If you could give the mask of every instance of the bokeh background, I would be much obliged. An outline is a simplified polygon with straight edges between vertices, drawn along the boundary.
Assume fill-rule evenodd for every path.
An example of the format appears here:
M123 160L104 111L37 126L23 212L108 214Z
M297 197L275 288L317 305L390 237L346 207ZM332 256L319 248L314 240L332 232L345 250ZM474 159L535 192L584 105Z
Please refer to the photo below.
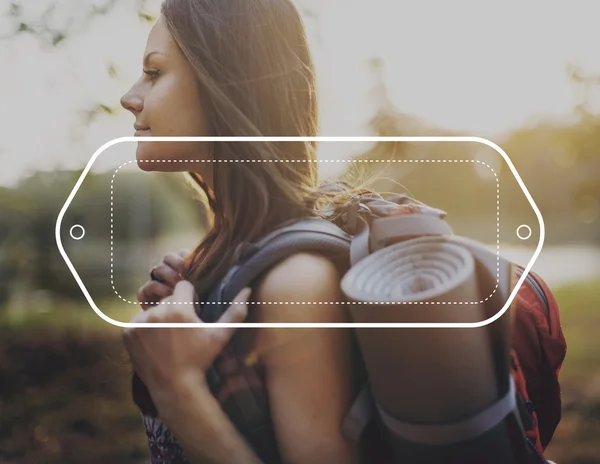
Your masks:
M600 37L596 22L600 7L591 1L552 2L507 0L493 3L458 0L451 2L396 2L389 0L296 0L306 22L317 65L321 106L321 135L469 135L485 137L500 145L509 155L545 218L547 240L534 269L549 282L559 302L569 349L561 375L565 413L547 455L559 463L584 464L600 463L600 262L600 59L597 48ZM119 98L139 76L146 37L159 11L160 2L137 0L0 0L0 276L0 463L147 463L147 448L140 418L129 397L129 367L120 339L120 329L101 321L89 306L58 251L54 232L57 216L88 160L102 144L117 137L133 135L132 117L119 107ZM145 281L148 268L167 252L195 246L205 228L204 210L178 174L144 174L133 171L122 173L119 201L115 202L115 237L123 251L114 268L114 279L132 292ZM384 191L403 186L423 194L429 204L466 205L455 209L450 221L458 230L486 242L479 200L490 187L484 171L472 169L450 189L435 188L447 174L438 171L395 169L376 185ZM105 309L113 304L103 252L108 230L110 172L91 172L81 195L68 212L98 238L74 249L81 276ZM448 146L406 149L405 145L375 144L324 146L320 156L330 158L398 159L448 156ZM502 251L526 264L532 249L512 234L502 234ZM346 163L321 164L323 177L345 176ZM508 222L527 214L528 204L515 200ZM475 157L467 145L452 147L453 156ZM139 309L131 307L118 313L123 321ZM495 165L501 180L511 176L501 164Z

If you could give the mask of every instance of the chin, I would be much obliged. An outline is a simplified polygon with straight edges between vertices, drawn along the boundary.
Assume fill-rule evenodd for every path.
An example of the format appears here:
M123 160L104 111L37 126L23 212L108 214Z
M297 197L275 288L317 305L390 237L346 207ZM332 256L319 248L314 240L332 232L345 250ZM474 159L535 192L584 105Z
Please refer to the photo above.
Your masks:
M157 145L150 142L138 142L138 146L136 152L136 158L138 166L141 170L146 171L154 171L159 170L160 164L160 157L159 157L152 153L152 149Z
M176 158L165 157L165 153L171 153L171 151L165 143L139 142L136 153L136 158L139 169L148 172L178 172L189 171L189 166L184 162L175 162ZM185 155L182 159L186 159Z

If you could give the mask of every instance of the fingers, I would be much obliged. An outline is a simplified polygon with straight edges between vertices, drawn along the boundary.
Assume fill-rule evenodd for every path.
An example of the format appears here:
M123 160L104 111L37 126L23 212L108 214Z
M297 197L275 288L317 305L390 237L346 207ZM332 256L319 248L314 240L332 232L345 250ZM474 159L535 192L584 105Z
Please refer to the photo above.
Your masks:
M239 323L244 321L247 316L247 303L251 293L251 288L247 287L242 289L234 299L231 306L228 309L220 318L219 322L226 323Z
M179 254L173 253L169 253L163 258L163 262L168 266L178 273L183 274L185 271L185 261L184 257Z
M173 291L172 301L182 303L193 303L196 299L196 293L195 288L192 283L186 280L181 280L183 281L178 282Z
M133 340L137 334L136 328L132 327L125 327L121 333L121 337L127 351L131 354L133 346ZM130 323L141 323L146 322L146 313L141 312L134 315L134 317L130 321Z
M153 273L156 279L172 288L174 288L177 283L183 279L182 275L177 271L167 264L162 263L154 268Z
M159 305L153 308L148 313L148 318L155 322L166 321L170 322L183 323L201 322L196 313L194 304L196 297L196 292L194 287L189 281L183 280L176 285L171 296L161 301Z
M173 288L158 281L150 281L139 289L137 296L138 300L141 304L142 309L145 310L159 303L163 299L169 297L173 292Z
M243 322L247 316L247 303L251 293L251 288L246 287L235 297L233 302L220 318L217 322L230 324ZM220 345L225 346L229 341L237 329L234 327L220 327L214 329L214 335Z
M247 301L251 292L250 288L246 288L241 291L236 297L232 303L229 307L223 314L218 321L220 323L236 323L243 322L247 315Z
M179 281L183 280L183 275L186 270L185 259L190 253L190 251L186 249L182 249L178 254L172 252L165 255L162 262L152 268L152 273L155 279L159 280L164 283L166 283L174 287Z

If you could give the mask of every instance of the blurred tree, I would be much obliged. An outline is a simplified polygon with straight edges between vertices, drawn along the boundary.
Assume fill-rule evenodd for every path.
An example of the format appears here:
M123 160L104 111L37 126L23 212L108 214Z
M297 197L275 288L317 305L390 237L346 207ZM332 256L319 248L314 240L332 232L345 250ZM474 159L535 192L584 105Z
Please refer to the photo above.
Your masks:
M589 104L591 94L600 88L600 78L576 66L569 66L567 71L579 97L573 112L579 116L579 122L571 125L542 124L516 131L501 143L519 170L528 181L528 185L541 207L564 222L585 223L584 228L555 228L565 230L555 237L591 237L600 235L600 221L595 219L600 203L600 194L597 180L600 175L600 120ZM48 47L58 47L78 34L83 33L95 19L113 12L120 0L49 0L43 4L21 0L11 0L3 6L8 26L0 32L0 39L8 40L22 34L32 34ZM432 127L412 115L404 113L393 104L386 84L384 62L381 57L375 56L366 63L372 72L373 88L367 97L374 108L369 124L372 134L380 136L407 135L454 135L439 128ZM438 144L376 143L358 158L369 160L419 159L474 157L465 144ZM47 232L53 229L44 227L49 218L43 217L36 222L23 211L34 206L24 196L22 209L6 209L6 218L18 226L22 232L0 232L0 250L9 250L15 233L34 237L35 247L42 256L47 246ZM437 186L444 177L443 170L419 169L418 163L398 163L386 169L387 179L381 179L376 188L386 191L397 190L398 181L413 185ZM457 202L468 199L476 211L482 198L477 186L466 182L458 182L452 191ZM133 3L132 14L136 14L140 21L153 22L156 14L149 13L149 0L138 0ZM99 115L113 115L116 107L100 103L86 111L85 123L89 124ZM303 15L310 20L319 20L319 3L315 0L302 0L299 5ZM432 186L428 191L429 201L447 200L447 191L434 191ZM362 165L380 170L385 163L366 163ZM118 71L110 64L105 72L116 78ZM189 199L191 208L197 207L195 199L189 195L182 195ZM126 215L127 206L117 205L120 214ZM170 178L165 181L181 187L178 181ZM30 226L39 233L24 230ZM593 226L598 232L589 232ZM126 233L124 228L117 233ZM205 212L196 210L201 215Z
M528 180L528 187L546 218L550 240L577 241L585 240L598 242L600 238L600 156L600 114L596 113L591 104L592 96L600 91L600 76L589 73L576 66L568 66L566 72L573 86L577 101L573 108L573 114L577 117L575 122L571 123L546 122L514 131L503 144L503 148L509 153L518 170Z
M391 99L385 77L385 61L380 57L374 57L368 60L367 65L371 72L372 79L374 83L372 88L366 96L368 105L373 109L373 115L367 123L373 136L385 137L415 135L410 131L419 125L415 118L402 114L397 108ZM410 149L407 143L393 142L380 142L373 143L369 150L355 157L359 160L365 160L357 164L349 163L346 175L350 177L356 177L356 170L360 172L359 177L368 179L376 177L377 180L373 187L377 190L390 190L394 180L382 176L383 173L394 178L398 177L398 166L394 165L392 160L410 157L409 153ZM405 164L403 172L410 170L412 166ZM391 162L382 164L378 160L388 160Z
M79 0L46 2L46 6L40 10L40 5L35 2L25 2L21 0L12 0L7 4L5 12L0 14L9 19L7 30L0 31L0 39L11 39L20 34L30 34L36 37L45 45L54 47L80 33L86 31L91 23L97 18L108 14L113 11L116 5L121 0ZM136 10L138 18L143 21L150 22L155 21L155 16L147 12L147 0L136 0Z
M27 283L27 288L52 291L55 296L80 299L81 293L57 248L55 237L55 228L58 214L81 173L77 171L37 172L13 188L0 188L0 308L9 297L11 288L17 279ZM123 172L114 185L118 193L113 200L114 227L112 231L114 240L122 249L141 249L158 238L176 232L197 231L199 241L202 229L206 227L206 211L194 196L179 174L159 174L147 176ZM84 182L69 207L63 221L64 234L68 234L68 224L85 224L86 240L83 248L63 239L63 243L71 259L91 293L104 294L111 289L107 284L107 247L111 231L109 186L113 174L88 174ZM141 277L133 274L126 256L115 259L114 278L125 286ZM79 247L73 254L68 250L75 246Z
M566 71L577 97L577 102L574 108L574 111L584 122L590 118L594 117L593 111L589 109L590 98L592 94L600 89L600 75L591 74L583 69L579 66L571 64L566 66Z

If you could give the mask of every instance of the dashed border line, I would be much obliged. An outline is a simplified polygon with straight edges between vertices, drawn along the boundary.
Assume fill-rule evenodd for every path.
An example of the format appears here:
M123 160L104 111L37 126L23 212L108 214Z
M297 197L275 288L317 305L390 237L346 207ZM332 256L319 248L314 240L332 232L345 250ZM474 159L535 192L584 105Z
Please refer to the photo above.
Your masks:
M123 167L135 162L188 162L217 163L270 163L291 162L302 163L306 162L327 163L446 163L477 163L487 166L493 174L496 180L496 215L497 219L496 229L497 243L496 264L497 278L495 287L488 297L476 302L432 302L428 301L406 302L390 302L386 301L376 302L353 301L327 302L270 302L248 302L248 304L285 305L298 305L319 304L323 305L342 304L389 305L403 304L434 305L457 304L480 304L486 302L495 294L499 287L500 261L500 192L499 179L495 170L488 164L479 160L417 160L395 159L390 160L358 159L339 159L335 160L319 159L312 160L308 159L252 159L248 160L208 159L205 160L131 160L120 165L115 171L111 179L110 199L111 209L111 227L110 244L111 248L110 271L111 286L116 295L123 301L130 304L153 304L157 302L147 302L131 301L121 296L114 284L114 180L117 174ZM235 302L171 302L167 301L160 304L195 304L199 305L212 304L222 304L231 305Z

